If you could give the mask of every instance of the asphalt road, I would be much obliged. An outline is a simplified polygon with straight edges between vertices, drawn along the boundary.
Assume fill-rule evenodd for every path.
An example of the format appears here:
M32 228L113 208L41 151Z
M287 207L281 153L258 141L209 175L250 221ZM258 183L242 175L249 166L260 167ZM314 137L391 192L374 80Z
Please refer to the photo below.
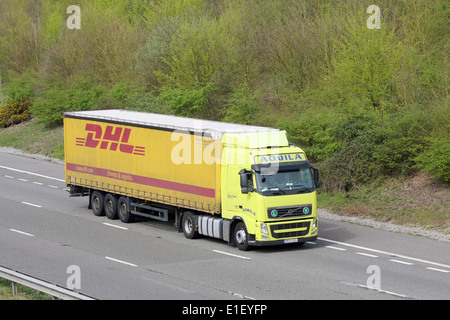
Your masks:
M64 165L4 152L0 152L0 265L66 287L70 276L70 265L79 268L79 292L100 299L209 299L270 299L293 299L450 299L450 243L417 236L390 232L344 222L321 219L319 225L319 240L314 243L306 243L302 248L295 245L259 248L244 253L222 241L206 238L188 240L169 223L146 220L127 224L94 215L87 208L88 198L69 198L64 181Z

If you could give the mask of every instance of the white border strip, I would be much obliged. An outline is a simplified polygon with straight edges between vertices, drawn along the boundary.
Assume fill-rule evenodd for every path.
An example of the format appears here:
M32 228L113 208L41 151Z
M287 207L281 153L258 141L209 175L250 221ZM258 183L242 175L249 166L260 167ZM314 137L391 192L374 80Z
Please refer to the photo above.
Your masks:
M105 257L106 259L116 262L121 263L127 265L133 266L134 267L138 267L138 265L124 261L113 258L106 256Z
M376 253L388 255L398 257L396 258L401 258L432 265L441 267L448 268L450 269L450 265L448 265L431 261L412 257L407 256L394 253L365 247L346 243L328 239L318 237L318 240L329 242L342 245L345 246L364 250Z
M65 180L53 177L48 176L35 173L23 170L13 168L2 166L0 166L1 169L9 170L12 171L27 174L39 177L44 178L61 182L65 182Z

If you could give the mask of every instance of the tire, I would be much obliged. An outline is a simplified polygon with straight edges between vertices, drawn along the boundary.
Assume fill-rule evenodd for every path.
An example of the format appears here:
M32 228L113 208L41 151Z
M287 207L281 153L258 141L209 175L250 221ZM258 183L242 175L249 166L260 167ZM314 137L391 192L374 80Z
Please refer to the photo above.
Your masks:
M193 239L198 238L199 234L198 231L195 230L196 222L195 216L192 212L188 211L183 214L181 227L184 234L188 239Z
M118 199L118 203L117 208L118 208L117 212L119 217L122 222L127 223L131 222L134 220L134 216L131 214L130 209L128 206L128 202L126 197L122 196Z
M240 250L245 251L249 250L248 235L247 229L246 228L245 223L241 222L238 222L235 227L233 231L233 238L234 242L238 248Z
M92 192L91 199L91 205L94 215L99 216L103 216L104 214L104 194L101 192L96 190Z
M118 215L118 199L113 195L109 193L105 196L104 203L104 210L105 214L108 218L112 220L117 219Z

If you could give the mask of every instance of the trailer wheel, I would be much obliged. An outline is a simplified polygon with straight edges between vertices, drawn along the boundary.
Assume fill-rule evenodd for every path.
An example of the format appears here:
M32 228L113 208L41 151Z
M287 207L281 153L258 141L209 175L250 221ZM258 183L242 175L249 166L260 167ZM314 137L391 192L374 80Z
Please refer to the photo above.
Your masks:
M132 215L128 206L128 202L126 197L122 196L121 196L118 201L118 208L117 212L119 217L122 222L127 223L132 222L134 217Z
M117 218L118 213L118 199L113 195L109 193L105 196L104 203L104 210L107 217L112 220Z
M198 231L195 230L196 223L195 221L195 217L193 213L189 211L186 211L183 215L182 219L182 223L181 225L183 232L186 237L186 238L193 239L198 238Z
M244 222L238 222L235 227L233 233L233 235L234 241L239 250L246 251L249 249L248 238L248 233Z
M92 192L91 199L91 205L94 215L99 216L103 216L104 214L104 196L102 192L96 190Z

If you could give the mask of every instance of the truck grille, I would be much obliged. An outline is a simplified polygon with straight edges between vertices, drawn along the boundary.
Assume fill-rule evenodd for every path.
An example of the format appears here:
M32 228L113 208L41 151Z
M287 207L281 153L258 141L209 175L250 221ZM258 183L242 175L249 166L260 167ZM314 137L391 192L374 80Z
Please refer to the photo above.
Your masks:
M309 233L310 223L309 221L305 222L281 224L270 225L270 227L271 233L273 238L280 238L299 237L307 235ZM283 230L295 229L299 229L297 228L305 228L304 230L296 231L289 231L283 232Z
M311 215L312 213L312 206L310 203L309 205L305 205L286 207L278 207L268 208L268 217L271 219L276 219L287 218L303 216Z

